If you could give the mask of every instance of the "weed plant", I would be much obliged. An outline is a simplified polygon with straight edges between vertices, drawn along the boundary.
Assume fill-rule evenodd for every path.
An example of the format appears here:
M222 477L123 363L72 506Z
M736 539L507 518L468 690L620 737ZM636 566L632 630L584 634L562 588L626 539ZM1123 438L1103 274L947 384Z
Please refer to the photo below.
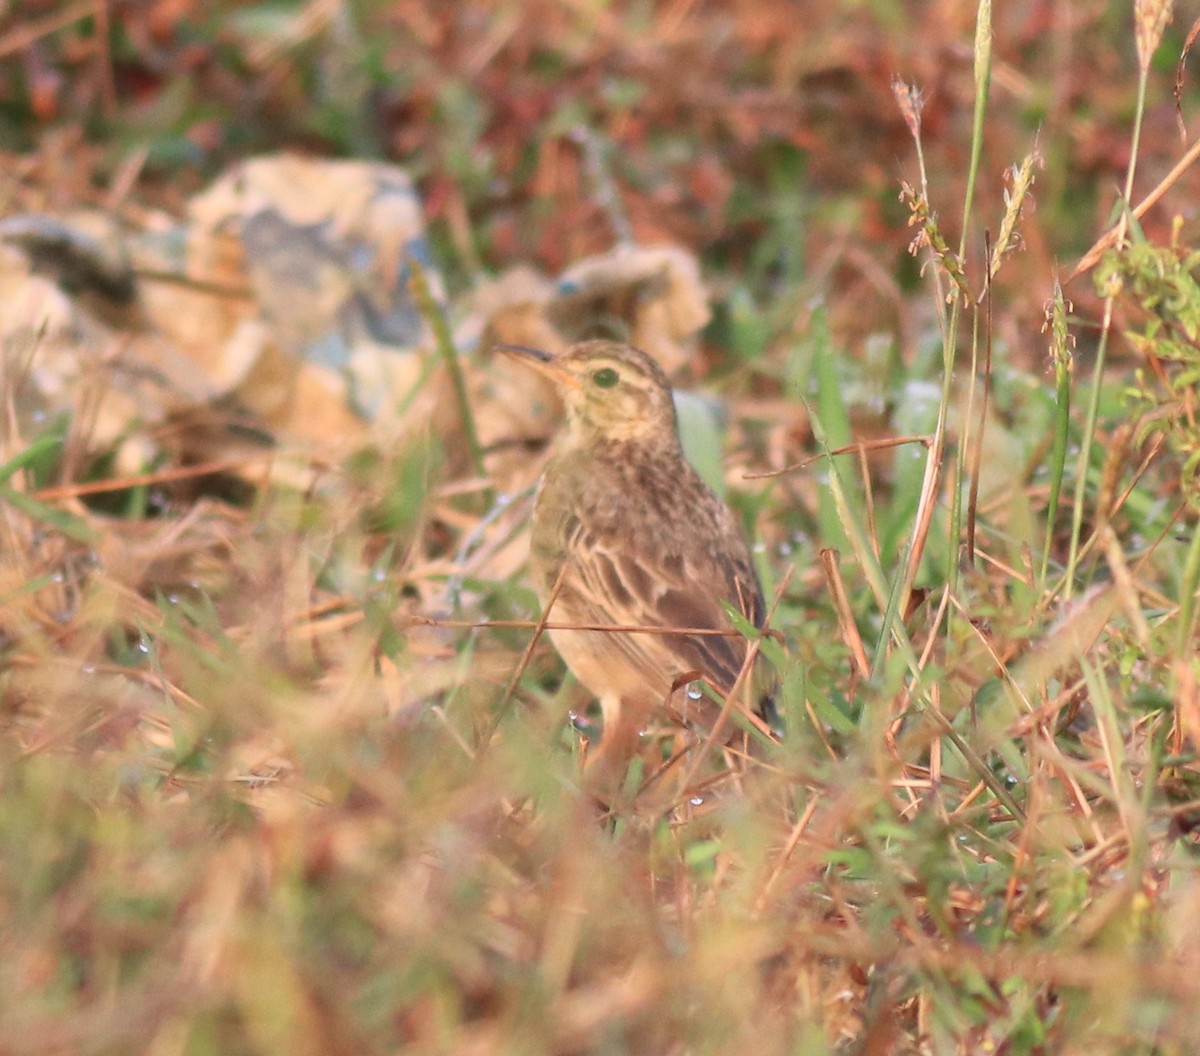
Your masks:
M978 3L971 57L972 122L959 146L966 181L942 182L927 168L929 105L918 86L894 85L911 159L893 186L921 274L883 281L909 330L847 348L838 284L804 255L803 152L779 146L751 223L751 189L730 191L731 224L760 227L754 253L711 239L724 295L708 339L710 378L731 405L729 492L755 535L778 638L761 642L779 674L786 735L745 755L714 750L686 785L635 767L628 802L602 814L580 791L578 757L588 702L537 630L539 614L522 572L481 559L521 532L524 504L499 505L476 440L463 479L451 479L433 441L361 456L307 490L267 485L242 505L170 491L168 473L121 479L80 457L87 438L71 420L17 427L26 362L6 351L0 513L0 1054L455 1054L1191 1053L1200 1049L1200 904L1195 831L1200 818L1196 383L1200 292L1185 223L1164 240L1139 221L1138 146L1170 4L1139 0L1131 13L1137 56L1125 184L1076 275L1040 276L1047 325L1022 355L1005 297L1039 187L1065 177L1062 143L1036 141L999 163L986 150L997 73L991 0ZM440 100L463 187L486 197L498 156L538 146L497 141L477 152L483 97L464 85ZM689 5L596 5L600 30L619 19L684 26ZM528 56L539 77L584 77L583 40L566 36L561 49ZM442 230L445 250L468 269L481 261L468 209ZM339 127L336 92L310 118L321 128ZM369 122L342 129L354 144L371 141ZM604 88L637 97L633 74Z

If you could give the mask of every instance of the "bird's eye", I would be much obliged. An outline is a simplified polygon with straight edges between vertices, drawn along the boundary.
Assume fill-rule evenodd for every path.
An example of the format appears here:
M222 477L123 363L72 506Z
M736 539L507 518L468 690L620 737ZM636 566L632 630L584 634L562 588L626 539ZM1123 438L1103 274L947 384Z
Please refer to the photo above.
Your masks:
M593 374L592 379L595 384L600 387L605 389L614 387L619 380L619 376L616 370L612 368L606 367L598 370Z

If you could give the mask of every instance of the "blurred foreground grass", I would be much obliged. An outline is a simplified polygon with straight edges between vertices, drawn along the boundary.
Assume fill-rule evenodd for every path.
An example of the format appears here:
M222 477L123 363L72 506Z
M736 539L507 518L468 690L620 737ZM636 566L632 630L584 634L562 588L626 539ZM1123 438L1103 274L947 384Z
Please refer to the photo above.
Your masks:
M824 278L848 266L894 296L895 318L863 307L861 285L819 287L802 246L802 153L776 142L746 164L772 191L734 185L727 200L735 240L712 239L723 295L709 348L733 413L733 497L756 530L769 593L796 566L775 611L787 738L752 760L724 759L705 780L602 820L578 792L577 735L565 718L585 704L542 644L508 698L530 631L431 624L429 618L536 619L523 575L462 578L462 544L478 526L481 484L442 478L438 454L421 445L321 475L309 490L264 487L246 507L122 485L103 503L47 497L80 426L56 422L29 436L6 423L0 501L0 1053L819 1053L830 1052L1189 1053L1200 1047L1200 885L1195 877L1200 703L1196 637L1195 352L1200 300L1185 231L1125 221L1123 248L1100 261L1098 289L1068 288L1089 310L1059 305L1043 338L1020 315L1054 291L986 298L979 250L956 248L928 200L999 237L1004 207L993 162L979 170L983 204L969 200L969 131L956 142L962 171L914 179L910 205L924 225L925 286L965 284L950 300L880 275L851 222ZM520 248L505 210L452 165L424 188L448 221L447 252L471 261L475 219L447 204L456 197L491 218L485 255ZM804 470L750 482L740 473L800 458L794 421L802 407L816 455L865 435L911 438L899 448L821 458ZM970 42L970 18L949 50L979 99L991 73L1012 93L1012 68ZM481 163L464 111L483 104L468 80L436 106L455 109L443 147L460 166ZM592 53L573 36L528 68L585 82ZM1050 203L1067 198L1062 139L1041 143ZM1026 202L1018 226L1042 260L1055 229ZM686 4L623 12L665 34ZM1133 113L1141 57L1128 80L1096 92ZM1050 114L1073 112L1074 98L1025 85ZM659 69L624 38L630 70ZM1057 387L1040 367L1046 342L1058 358ZM491 527L519 531L520 502ZM290 51L275 88L304 64ZM998 259L996 290L1020 263ZM1082 251L1074 216L1061 243Z

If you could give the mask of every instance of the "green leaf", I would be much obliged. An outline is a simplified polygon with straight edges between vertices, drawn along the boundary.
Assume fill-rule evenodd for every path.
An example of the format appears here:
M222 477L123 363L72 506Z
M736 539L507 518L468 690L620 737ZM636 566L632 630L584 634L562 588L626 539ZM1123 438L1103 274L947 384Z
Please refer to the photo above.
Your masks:
M94 543L98 535L85 521L73 515L44 503L3 483L0 487L0 501L6 502L35 520L48 525L69 538L81 543L88 544Z

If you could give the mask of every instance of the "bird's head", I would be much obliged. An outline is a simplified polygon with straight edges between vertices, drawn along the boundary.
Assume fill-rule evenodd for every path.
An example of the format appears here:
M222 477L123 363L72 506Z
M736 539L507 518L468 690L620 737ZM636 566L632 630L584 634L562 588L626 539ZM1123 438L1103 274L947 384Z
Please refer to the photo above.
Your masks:
M522 346L503 345L499 348L537 370L554 382L566 409L571 436L577 442L605 439L620 441L641 440L678 443L677 422L670 384L660 367L646 354L623 343L594 339L574 345L558 356Z

